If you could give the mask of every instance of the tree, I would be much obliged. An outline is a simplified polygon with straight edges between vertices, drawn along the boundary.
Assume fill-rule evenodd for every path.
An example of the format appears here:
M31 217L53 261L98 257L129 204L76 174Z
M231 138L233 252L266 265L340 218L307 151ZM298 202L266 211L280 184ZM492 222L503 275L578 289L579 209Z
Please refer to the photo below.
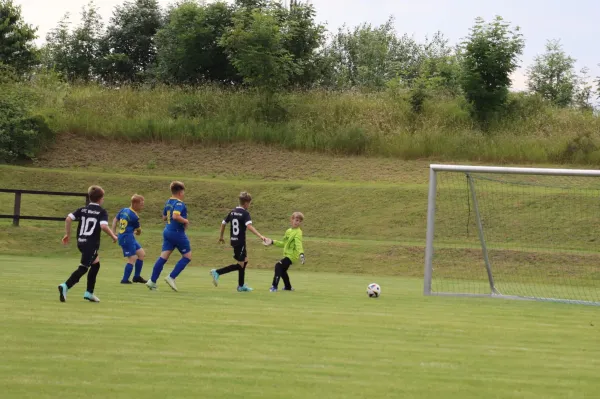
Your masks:
M481 123L484 128L506 102L511 82L510 75L518 66L518 56L522 54L524 46L524 41L518 27L513 30L501 17L497 16L492 23L487 23L481 18L477 18L469 36L462 44L463 73L462 82L462 87L467 99L472 106L474 115Z
M0 64L5 64L11 66L18 74L22 74L28 71L38 61L38 53L33 42L37 37L36 33L37 29L24 22L21 13L21 6L14 5L13 0L0 0Z
M545 99L557 106L562 107L568 106L572 103L576 88L577 78L574 69L574 65L576 60L571 57L567 56L558 40L549 40L546 45L546 52L542 55L535 58L533 65L528 68L528 84L529 90L540 95Z
M166 82L182 84L193 84L205 81L228 82L239 81L236 71L229 61L224 49L219 44L221 37L228 28L233 25L233 8L224 2L212 3L206 6L201 6L194 2L188 1L175 6L168 12L166 24L156 33L157 57L157 73L159 78Z
M90 2L87 6L82 9L80 25L70 32L69 27L69 14L65 15L59 23L58 27L49 32L47 36L47 43L44 49L46 65L60 73L69 80L89 81L97 78L100 65L101 50L100 45L103 27L100 15L94 3Z
M162 14L157 0L127 0L123 5L115 7L106 34L102 40L101 45L102 60L99 72L105 81L116 82L134 82L143 80L148 71L154 64L156 57L156 47L153 38L162 25Z
M301 69L294 61L293 55L287 50L285 45L289 38L289 34L281 29L277 17L276 9L253 9L248 17L245 10L238 10L235 17L233 26L228 29L220 40L220 44L224 49L232 64L246 83L270 93L287 85L293 76L300 73Z
M584 111L592 111L593 109L592 99L593 95L593 88L589 74L589 69L585 67L580 71L580 75L576 77L576 81L574 91L572 104L578 109Z

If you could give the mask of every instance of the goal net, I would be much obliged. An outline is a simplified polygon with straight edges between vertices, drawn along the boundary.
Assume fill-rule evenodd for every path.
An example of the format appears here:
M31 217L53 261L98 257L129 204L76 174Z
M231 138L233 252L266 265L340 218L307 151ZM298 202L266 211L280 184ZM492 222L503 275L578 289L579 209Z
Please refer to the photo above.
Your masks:
M424 291L425 295L489 296L519 299L532 299L600 305L600 170L483 167L448 165L431 165L429 189Z

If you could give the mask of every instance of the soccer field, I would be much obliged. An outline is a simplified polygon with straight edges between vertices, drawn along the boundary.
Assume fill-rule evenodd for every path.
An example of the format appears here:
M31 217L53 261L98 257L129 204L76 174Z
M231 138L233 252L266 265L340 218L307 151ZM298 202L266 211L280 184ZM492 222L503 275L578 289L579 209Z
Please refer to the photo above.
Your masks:
M268 293L272 271L250 269L247 282L257 290L251 293L235 292L235 275L222 277L219 288L213 287L207 269L191 265L178 279L179 293L172 292L161 280L159 292L149 292L143 285L125 286L118 284L123 269L120 259L103 258L96 291L102 302L96 305L82 299L86 278L69 292L68 301L60 304L56 287L78 266L75 258L38 258L0 255L0 299L2 358L0 365L1 398L267 398L540 398L594 398L600 393L600 319L597 307L505 300L422 297L422 280L389 276L376 279L382 287L382 298L370 300L364 291L371 279L361 275L300 272L292 269L290 274L297 292ZM149 261L144 274L148 274L151 266Z

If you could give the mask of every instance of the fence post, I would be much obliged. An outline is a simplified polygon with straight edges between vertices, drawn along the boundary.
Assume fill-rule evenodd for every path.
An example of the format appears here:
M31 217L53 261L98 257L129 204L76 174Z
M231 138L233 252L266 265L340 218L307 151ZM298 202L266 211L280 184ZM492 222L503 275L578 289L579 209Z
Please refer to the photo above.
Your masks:
M22 196L21 192L17 191L15 193L15 198L13 216L13 226L19 226L20 213L21 203L21 196Z

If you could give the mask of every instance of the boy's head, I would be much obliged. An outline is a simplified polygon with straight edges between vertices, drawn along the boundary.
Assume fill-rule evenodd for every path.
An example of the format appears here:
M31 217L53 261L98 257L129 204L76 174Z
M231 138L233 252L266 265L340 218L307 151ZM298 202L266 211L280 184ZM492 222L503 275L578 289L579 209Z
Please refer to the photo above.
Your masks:
M131 198L131 207L135 212L139 212L143 210L144 206L144 197L140 195L136 194L134 194Z
M89 200L91 203L95 203L100 205L103 203L105 191L99 186L95 185L88 187L88 196Z
M293 228L296 228L300 226L304 219L304 215L300 212L294 212L291 217L291 224Z
M249 206L252 200L252 199L251 195L247 192L243 191L245 192L241 192L239 196L239 200L240 206L242 206L244 209L248 209Z
M183 200L183 199L185 192L185 188L184 183L183 183L179 181L173 181L170 186L171 192L173 196L174 197Z

